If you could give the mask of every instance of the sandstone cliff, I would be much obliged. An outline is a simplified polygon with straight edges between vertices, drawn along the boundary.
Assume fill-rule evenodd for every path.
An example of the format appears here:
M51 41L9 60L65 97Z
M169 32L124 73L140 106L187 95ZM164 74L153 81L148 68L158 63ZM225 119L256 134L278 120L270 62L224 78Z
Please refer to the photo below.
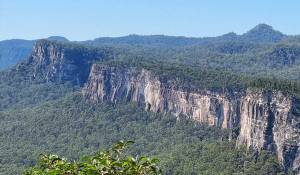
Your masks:
M69 81L81 86L85 83L88 78L89 74L92 64L92 62L97 61L106 60L110 58L107 55L99 49L85 46L67 43L48 40L38 40L35 45L29 57L26 61L27 65L33 70L29 71L31 79L39 79L46 82L54 82L63 83Z
M89 100L96 101L100 103L106 100L116 103L121 100L136 101L145 103L146 109L156 112L171 113L177 116L184 114L188 117L200 122L204 122L211 126L217 126L230 129L234 127L240 128L236 146L245 145L249 148L253 148L257 150L268 150L279 157L278 158L286 168L292 167L299 172L300 155L298 149L300 145L299 138L299 133L300 125L299 121L300 115L300 101L287 96L280 92L248 90L244 92L210 91L204 88L197 88L188 84L178 83L178 79L174 78L163 79L159 76L148 70L129 67L122 67L110 66L103 64L94 64L92 67L92 62L111 59L109 55L99 49L46 40L41 40L36 43L33 50L26 63L31 70L27 71L31 80L36 79L46 82L55 82L62 83L69 81L81 86L86 83L83 93L84 97Z
M298 110L300 105L299 101L286 96L280 92L264 91L266 92L248 92L246 96L241 99L241 109L240 132L237 143L238 147L243 144L258 150L268 150L277 155L279 159L286 169L292 167L298 171L299 171L300 156L299 154L298 147L300 146L299 137L300 127L299 114Z
M287 96L280 92L266 91L262 92L248 89L246 93L242 93L212 92L205 89L197 89L187 85L178 85L177 79L170 79L163 82L159 76L145 69L139 69L128 67L117 67L100 64L93 64L88 81L83 91L83 95L86 99L99 102L100 103L106 100L109 100L115 103L121 100L144 102L146 105L146 110L150 110L156 112L171 113L177 116L182 113L195 120L229 129L240 126L240 133L237 140L237 146L245 145L249 148L253 148L259 151L264 149L276 154L278 158L286 168L292 167L298 169L300 161L300 157L298 149L300 144L299 139L300 124L298 118L299 116L300 102Z

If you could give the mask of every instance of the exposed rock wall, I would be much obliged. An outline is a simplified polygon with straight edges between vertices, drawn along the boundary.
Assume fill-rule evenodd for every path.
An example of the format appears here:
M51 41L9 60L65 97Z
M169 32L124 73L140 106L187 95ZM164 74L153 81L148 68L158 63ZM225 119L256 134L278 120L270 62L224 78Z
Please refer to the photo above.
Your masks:
M237 143L238 146L245 144L248 148L251 147L257 150L268 150L277 155L279 160L287 168L292 167L296 169L299 168L300 158L298 148L300 145L299 139L300 125L298 117L299 114L295 111L299 108L299 102L291 98L286 96L280 92L265 91L265 92L253 92L247 93L247 95L241 99L241 109L240 132Z
M138 70L134 68L125 68L115 67L99 64L93 64L88 81L83 91L83 95L86 99L99 102L100 103L106 100L109 100L115 103L123 99L130 101L134 101L145 102L147 110L164 113L169 112L177 116L182 113L195 120L208 123L210 126L214 125L229 129L233 127L240 126L240 132L237 142L237 146L245 145L249 148L253 148L259 151L265 149L277 155L279 159L286 168L292 167L297 170L300 162L300 157L298 149L300 145L299 138L300 124L297 118L298 114L296 109L300 109L300 102L286 96L280 92L265 91L261 92L248 90L247 93L231 93L211 92L205 89L196 89L186 86L179 85L177 80L160 81L160 77L144 69Z
M36 66L35 67L33 71L32 79L33 78L35 78L39 76L47 82L56 82L71 81L75 81L78 85L80 82L76 72L76 65L69 63L65 56L64 52L60 49L54 46L55 45L36 44L34 47L32 52L28 60L28 62Z
M99 65L95 64L91 70L90 77L83 91L83 95L88 99L99 102L102 102L106 100L111 100L113 103L126 98L129 101L136 101L145 102L147 110L150 110L156 112L169 112L177 116L182 113L189 117L201 122L206 122L210 125L217 125L227 129L239 125L240 115L239 111L240 105L238 101L228 94L213 93L206 90L198 90L178 85L175 80L170 80L166 83L162 83L159 77L146 70L136 70L132 68L121 69L104 65Z
M245 93L212 92L206 89L196 89L188 85L180 85L179 81L175 79L163 80L158 76L149 71L144 69L126 68L109 66L102 64L94 64L92 67L92 62L96 60L107 60L112 57L105 53L105 50L100 50L51 41L43 40L36 43L32 52L26 62L30 70L26 71L31 79L38 79L44 82L57 82L62 83L66 81L71 81L78 85L87 84L83 90L83 95L86 99L99 102L109 100L115 103L121 100L144 102L146 105L146 110L150 110L156 112L171 113L177 116L182 113L197 121L207 123L211 126L218 126L229 129L240 126L240 133L237 140L237 146L245 145L249 148L253 148L257 150L267 150L277 155L279 160L288 168L292 167L299 172L300 157L299 152L300 140L299 136L300 128L300 102L285 95L280 92L264 91L264 92L249 90Z
M85 83L88 78L92 64L92 62L106 60L110 59L108 55L105 55L103 51L96 48L89 48L89 47L60 42L47 40L40 40L36 42L36 43L27 61L28 66L33 69L30 74L31 79L40 79L46 82L54 82L63 83L69 81L81 86Z

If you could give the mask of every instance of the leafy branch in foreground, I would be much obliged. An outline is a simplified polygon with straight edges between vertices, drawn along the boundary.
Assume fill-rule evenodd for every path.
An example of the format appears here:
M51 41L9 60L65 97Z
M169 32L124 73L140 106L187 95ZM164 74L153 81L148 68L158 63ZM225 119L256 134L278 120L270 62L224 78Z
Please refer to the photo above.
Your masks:
M24 169L24 175L117 175L121 174L132 175L137 175L158 174L162 172L157 165L156 167L156 162L159 162L157 158L151 160L145 157L138 157L134 158L130 155L126 158L122 159L122 154L126 148L128 148L134 141L128 141L126 142L122 140L114 144L114 147L108 150L99 151L97 155L91 157L85 156L81 157L79 162L74 161L69 161L65 158L61 158L56 155L44 154L40 154L41 159L38 165L38 170L32 168L28 171Z

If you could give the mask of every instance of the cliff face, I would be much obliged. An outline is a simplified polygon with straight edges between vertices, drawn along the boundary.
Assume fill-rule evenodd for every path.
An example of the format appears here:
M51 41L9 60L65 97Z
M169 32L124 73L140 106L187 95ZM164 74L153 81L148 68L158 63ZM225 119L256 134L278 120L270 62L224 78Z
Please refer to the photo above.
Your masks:
M164 113L169 112L177 116L182 113L189 117L201 122L206 122L210 125L216 125L221 126L224 128L231 128L238 125L240 118L239 108L240 106L239 101L233 99L227 94L210 93L209 91L193 89L179 85L175 80L164 83L161 81L159 77L144 69L138 71L132 68L122 69L94 64L91 70L90 77L83 91L85 98L102 103L104 100L110 100L115 103L120 100L125 99L129 101L134 101L145 102L147 110Z
M88 78L91 67L93 61L98 60L100 61L109 59L108 57L95 48L89 48L85 46L77 45L73 44L54 41L46 40L40 40L36 42L36 43L29 57L26 62L32 69L29 76L33 79L41 79L47 82L54 82L63 83L67 81L71 81L75 84L82 86Z
M89 79L83 91L83 95L86 99L99 102L100 103L106 100L109 100L115 103L124 99L131 101L145 102L147 110L164 113L169 112L177 116L181 113L195 120L208 123L211 126L215 125L224 128L229 128L240 126L240 132L237 142L237 146L245 145L249 148L251 147L259 151L265 149L277 155L280 161L284 164L286 168L292 167L297 169L300 162L300 156L298 152L300 124L297 118L299 115L297 109L300 109L300 103L286 96L279 92L265 91L267 92L260 92L248 90L246 94L234 93L233 94L212 92L204 89L195 89L191 87L178 85L176 80L161 81L160 77L144 69L138 70L134 68L126 68L114 67L98 64L93 64Z
M34 47L29 59L36 65L36 67L33 73L33 78L35 78L41 69L42 71L43 69L42 75L46 82L50 82L48 81L54 82L71 81L69 80L73 81L75 80L79 85L79 79L75 72L76 68L76 66L72 64L68 63L68 60L66 60L64 52L60 49L55 47L54 45L50 45L36 44Z
M280 92L266 91L268 92L255 92L247 93L247 95L241 99L242 103L241 108L240 133L238 138L237 145L239 146L243 144L247 146L248 148L251 147L257 150L268 150L277 155L279 159L286 169L292 167L295 169L299 170L300 157L298 149L300 145L299 138L300 127L298 110L300 103L292 98L287 97Z

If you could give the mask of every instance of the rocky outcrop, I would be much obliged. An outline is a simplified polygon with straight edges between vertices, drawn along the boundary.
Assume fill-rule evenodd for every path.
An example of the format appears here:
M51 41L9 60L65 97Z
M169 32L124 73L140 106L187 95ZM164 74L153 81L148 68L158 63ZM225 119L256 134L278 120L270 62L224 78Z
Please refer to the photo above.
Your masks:
M76 67L74 64L69 64L65 57L65 53L60 49L51 44L50 45L40 44L36 44L34 47L29 59L31 61L36 65L36 67L33 73L33 78L35 78L39 73L44 73L43 77L48 83L49 81L53 82L72 81L76 81L78 85L79 83L79 79L76 72L75 73ZM40 70L43 70L43 72L40 72Z
M196 89L191 86L180 85L176 79L171 79L162 81L159 76L147 70L128 67L118 67L99 64L94 64L92 68L88 81L83 91L84 98L101 103L107 99L115 103L124 99L131 101L144 102L147 110L156 112L171 113L177 116L182 113L188 117L198 121L207 123L211 126L218 126L229 129L240 126L240 133L237 140L237 146L245 145L249 148L253 148L257 150L267 150L277 155L279 160L284 164L286 168L292 167L297 170L300 162L300 157L298 149L300 145L299 139L300 125L298 118L299 117L300 102L286 96L280 92L265 91L261 92L248 89L246 93L211 92L206 89Z
M28 59L26 60L28 67L31 67L30 75L31 79L38 79L42 80L46 82L54 82L63 83L67 81L71 81L75 84L82 86L88 78L92 64L92 62L97 61L107 60L110 58L100 50L96 48L92 48L85 46L63 42L54 41L50 40L38 40L35 45Z
M299 116L299 112L300 102L294 99L286 96L280 92L264 91L266 92L251 92L241 99L241 109L240 132L237 143L238 146L245 145L249 148L253 148L259 151L262 150L267 150L277 155L279 160L287 169L291 167L298 170L300 161L300 157L298 149L300 145L299 138L300 129Z
M240 105L239 101L235 100L234 97L228 94L223 94L215 93L205 90L192 89L187 87L181 86L174 80L169 80L165 83L161 81L159 77L144 69L140 70L137 70L133 68L126 68L120 69L116 67L111 67L104 65L100 65L94 64L91 70L90 77L83 91L84 98L102 103L104 100L109 100L115 103L123 99L127 99L129 101L134 101L145 102L147 110L150 110L156 112L171 113L177 116L182 113L189 117L201 122L205 122L212 126L213 125L217 125L226 128L231 128L238 125L240 119L240 115L239 111Z

